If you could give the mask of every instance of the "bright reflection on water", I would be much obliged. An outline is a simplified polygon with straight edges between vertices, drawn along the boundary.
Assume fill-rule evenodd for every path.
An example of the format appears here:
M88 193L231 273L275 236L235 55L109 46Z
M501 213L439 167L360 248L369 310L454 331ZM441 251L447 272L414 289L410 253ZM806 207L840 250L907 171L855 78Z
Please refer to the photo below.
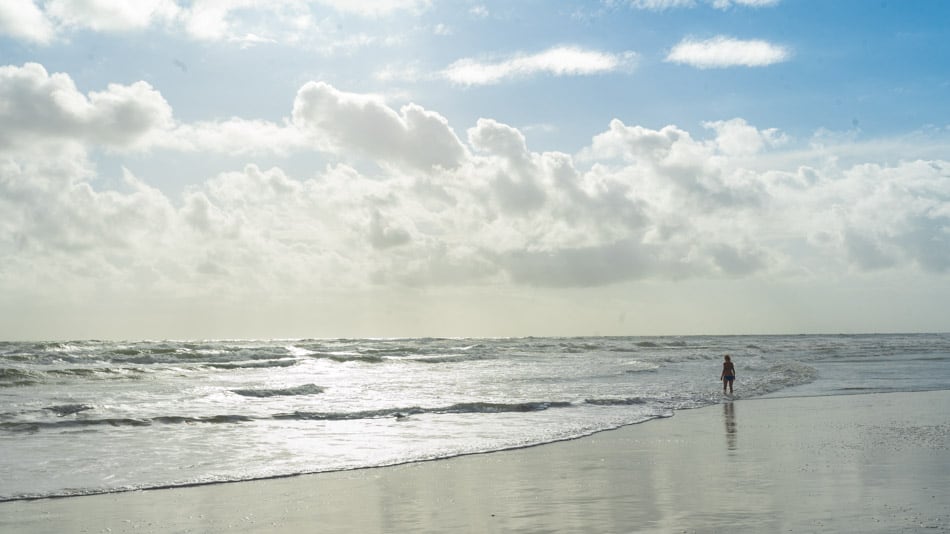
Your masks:
M443 339L216 342L146 342L0 343L0 498L34 495L54 495L242 479L383 465L543 443L669 415L675 410L723 402L719 377L722 355L731 353L737 368L736 399L769 394L835 394L871 390L947 388L950 383L950 336L782 336L768 337ZM727 410L741 407L725 404L726 437L738 439Z

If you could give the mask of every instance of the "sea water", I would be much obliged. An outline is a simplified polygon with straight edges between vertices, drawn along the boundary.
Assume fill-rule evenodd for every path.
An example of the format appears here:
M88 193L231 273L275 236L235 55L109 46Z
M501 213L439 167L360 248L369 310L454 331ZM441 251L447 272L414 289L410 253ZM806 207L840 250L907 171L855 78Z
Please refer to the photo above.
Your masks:
M950 389L950 334L909 335L620 337L472 339L400 339L14 342L0 343L0 501L244 480L404 463L541 444L674 415L677 411L726 401L719 379L723 355L731 354L737 370L735 398Z

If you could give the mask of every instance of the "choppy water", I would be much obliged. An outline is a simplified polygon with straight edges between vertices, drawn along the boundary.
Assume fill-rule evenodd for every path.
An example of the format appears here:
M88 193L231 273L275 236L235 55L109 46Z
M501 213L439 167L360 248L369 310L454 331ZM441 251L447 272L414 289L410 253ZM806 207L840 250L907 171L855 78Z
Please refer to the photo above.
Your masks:
M329 340L77 342L59 343L0 342L0 500L78 494L260 478L392 464L532 445L582 436L598 431L673 415L676 410L723 402L719 376L723 354L732 354L737 370L736 397L950 389L950 334L911 335L534 338L502 339L351 339Z

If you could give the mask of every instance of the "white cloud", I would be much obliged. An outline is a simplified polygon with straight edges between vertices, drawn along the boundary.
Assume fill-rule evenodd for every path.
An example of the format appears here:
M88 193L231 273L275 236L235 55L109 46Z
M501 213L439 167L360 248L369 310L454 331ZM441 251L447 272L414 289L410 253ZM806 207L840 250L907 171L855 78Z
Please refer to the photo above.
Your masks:
M711 68L722 68L738 66L753 67L766 66L787 61L791 56L791 52L788 48L761 40L741 40L724 36L720 36L705 40L685 39L672 48L665 61L689 65L702 69Z
M468 135L469 143L477 150L501 156L510 161L518 161L526 159L529 155L527 148L525 136L515 128L489 119L479 119L476 127L469 130Z
M138 82L128 85L110 84L106 91L92 92L87 96L78 91L70 77L64 74L48 74L43 65L28 63L22 67L10 66L0 67L0 100L6 104L0 107L0 148L31 143L47 139L69 139L115 147L134 147L149 143L151 135L172 126L172 109L158 92L145 82Z
M295 125L311 135L319 143L333 150L356 150L379 161L406 164L423 170L434 167L453 168L458 166L464 154L463 146L442 116L414 104L404 105L398 113L378 97L342 92L323 82L310 82L300 89L294 102L293 121Z
M90 147L144 151L157 148L193 152L204 152L235 155L285 155L305 149L333 153L351 151L386 165L394 164L428 170L435 167L456 168L461 162L466 150L444 117L414 104L408 104L394 111L381 97L342 92L324 83L308 83L300 89L294 103L293 117L281 123L234 117L227 120L180 123L174 119L171 108L159 92L144 81L126 85L110 84L105 91L94 91L84 95L66 73L48 73L40 64L31 63L21 66L0 67L0 100L8 104L0 107L0 151L48 142L73 142Z
M393 225L385 220L378 210L372 212L369 231L369 239L372 246L379 249L383 249L403 245L409 243L411 239L410 235L406 230Z
M156 135L153 139L153 147L193 152L222 153L232 155L265 155L269 154L286 155L300 150L308 144L308 140L302 132L292 125L278 124L267 121L232 118L227 120L214 122L206 121L180 125Z
M31 0L6 0L0 4L0 34L5 34L18 39L41 43L48 43L54 35L54 26L36 4Z
M830 209L829 226L836 239L836 245L845 252L849 261L857 268L866 269L884 268L910 260L924 270L941 273L950 271L950 203L947 194L950 189L945 178L950 170L950 164L943 161L912 161L889 167L873 164L859 165L845 171L840 183L828 185L843 196Z
M247 44L245 37L252 34L259 40L275 41L275 35L280 35L282 40L293 41L308 30L312 23L310 8L307 3L299 0L272 0L266 3L261 3L254 0L231 0L224 2L217 0L196 0L188 4L183 4L175 19L174 30L183 29L185 34L195 39L211 41L226 40Z
M0 4L0 32L18 38L48 44L59 34L70 29L79 29L106 32L121 32L141 30L155 23L172 23L184 10L173 0L138 0L134 2L119 2L108 0L50 0L39 2L32 0L8 0Z
M137 0L133 2L119 2L111 0L7 0L0 4L0 33L19 39L48 44L59 36L75 30L89 30L99 32L120 32L139 31L152 26L160 26L174 32L181 32L194 39L238 42L245 46L267 42L298 42L312 40L322 41L328 39L319 32L314 33L319 13L327 8L343 13L369 17L387 16L398 12L421 13L429 7L431 0L363 0L356 2L348 0L271 0L265 3L254 0Z
M794 157L777 158L792 142L775 129L761 129L741 119L705 123L704 138L674 125L656 129L614 121L575 157L559 152L532 152L524 131L491 119L480 119L461 141L442 115L413 104L394 109L378 96L343 92L325 83L308 83L298 91L291 120L280 124L236 117L219 123L169 124L171 111L153 88L135 83L84 96L65 75L48 75L39 64L0 70L0 101L16 102L20 115L4 110L0 171L0 250L9 261L0 262L0 293L45 292L90 297L141 295L186 298L280 295L305 298L330 288L350 289L436 285L586 287L642 280L816 277L825 280L851 273L898 272L950 273L950 162L941 159L898 161L905 152L897 144L873 161L846 163L828 157L828 147L795 147ZM131 132L166 150L194 150L245 155L331 150L340 163L312 173L250 164L216 174L176 195L161 192L127 169L117 187L103 185L90 146L127 147L119 132ZM380 164L368 172L357 168L367 156ZM11 142L22 134L37 142Z
M635 54L631 52L616 54L587 50L578 47L560 46L533 55L519 55L511 58L493 62L484 62L469 58L457 60L441 72L443 77L459 85L485 85L496 84L510 78L525 77L543 73L558 76L582 76L606 73L629 67L635 58Z
M98 31L126 31L143 29L156 21L167 21L175 17L181 8L172 0L137 0L133 2L118 2L107 0L49 0L43 4L47 16L66 27L76 27Z
M756 154L764 148L778 146L788 142L788 138L776 129L759 130L742 119L734 119L727 121L719 121L707 122L702 125L717 132L716 141L717 147L722 153L732 156L736 156Z

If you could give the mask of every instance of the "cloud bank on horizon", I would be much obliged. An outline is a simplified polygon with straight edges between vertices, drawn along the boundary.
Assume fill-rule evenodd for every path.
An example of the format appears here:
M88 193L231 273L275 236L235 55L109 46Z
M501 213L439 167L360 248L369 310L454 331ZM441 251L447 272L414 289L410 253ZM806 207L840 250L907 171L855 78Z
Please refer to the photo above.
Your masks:
M250 308L261 302L293 302L294 310L354 298L398 299L421 324L446 311L452 297L469 305L481 293L538 299L569 316L580 295L616 289L637 300L637 287L679 287L728 283L752 292L764 286L825 288L839 283L857 292L913 280L908 286L938 287L932 298L943 298L950 278L950 167L945 111L914 129L868 137L857 127L833 130L822 124L760 124L737 114L724 117L712 103L698 123L643 125L613 115L580 146L533 150L534 123L517 123L454 102L495 90L495 99L529 102L534 92L574 83L673 83L679 77L745 76L815 59L811 44L742 35L733 26L696 31L694 18L683 19L684 32L651 49L595 37L570 44L537 37L505 40L507 50L450 46L465 27L526 15L481 1L454 10L434 0L230 2L155 0L133 3L16 0L0 7L0 46L25 60L0 66L0 289L5 298L0 313L12 319L27 309L74 319L92 302L165 303L172 310L194 306L208 314L224 306ZM79 67L54 69L60 50L87 39L120 43L156 33L186 49L239 54L279 47L305 51L305 57L354 63L355 50L403 50L419 32L446 44L438 53L406 63L399 52L339 78L351 87L320 77L304 76L284 101L271 103L285 114L264 117L235 108L225 115L202 116L173 90L179 80L167 75L137 76L138 66L114 60L100 75L115 78L95 86ZM709 9L726 18L784 9L778 0L580 2L575 10L558 16L571 21L644 16L653 22ZM519 332L514 315L494 318L472 333ZM45 328L30 314L29 335L55 337L88 330ZM439 310L412 309L405 295L440 295ZM688 328L746 332L737 317ZM359 26L356 38L320 34L341 21ZM587 97L571 92L557 93L562 106L583 111ZM397 321L386 333L429 334L424 325ZM339 319L339 333L375 334L373 323L355 326ZM629 310L616 301L586 325ZM380 29L397 20L412 28L397 37ZM709 314L728 312L717 301L696 301ZM567 317L550 331L521 333L574 333ZM554 122L561 109L539 109L540 122ZM571 126L553 126L544 143L562 144L556 133ZM770 98L736 82L744 98ZM919 329L933 329L941 320L925 317ZM846 320L828 329L861 329ZM676 333L677 324L653 325L655 329ZM895 329L907 329L918 323L897 321Z

